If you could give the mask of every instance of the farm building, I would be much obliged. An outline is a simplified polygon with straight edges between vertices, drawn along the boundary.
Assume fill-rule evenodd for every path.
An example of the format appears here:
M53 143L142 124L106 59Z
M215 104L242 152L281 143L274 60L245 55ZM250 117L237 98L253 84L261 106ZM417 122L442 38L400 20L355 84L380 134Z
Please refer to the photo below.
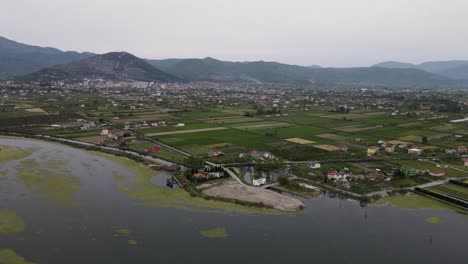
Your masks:
M416 147L408 149L408 154L421 155L423 153L423 149L421 148Z
M308 167L312 169L317 169L321 168L321 164L318 162L314 161L310 161L308 164Z
M463 154L467 153L468 150L466 146L459 146L458 149L458 153Z
M436 171L432 171L431 170L430 175L436 177L441 177L445 176L445 172L441 170L437 170Z
M346 152L348 151L348 147L344 144L340 144L339 147L339 151Z
M386 144L385 145L385 151L389 153L394 153L395 151L395 145L388 143Z
M257 186L255 187L261 186L266 184L266 178L262 178L254 180L253 181L253 186Z
M400 169L400 171L406 176L416 176L417 172L417 170L413 168L409 167L405 167L405 166Z
M370 147L367 150L367 155L370 156L375 155L377 152L378 154L379 148L380 147L374 146Z
M216 150L214 150L208 153L209 158L210 157L216 157L224 155L224 153L220 151Z

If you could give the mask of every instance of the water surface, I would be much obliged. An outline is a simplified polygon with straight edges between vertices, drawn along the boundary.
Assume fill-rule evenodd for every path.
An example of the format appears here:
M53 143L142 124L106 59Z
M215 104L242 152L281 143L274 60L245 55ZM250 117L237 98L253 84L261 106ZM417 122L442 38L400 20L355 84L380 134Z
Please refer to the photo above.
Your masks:
M18 172L22 160L0 163L0 170L7 171L0 182L0 205L16 212L26 222L26 228L22 233L0 235L0 248L10 248L28 260L37 263L253 263L451 263L465 263L468 258L468 217L448 209L405 209L373 205L362 208L358 202L324 196L312 200L302 199L307 207L305 211L296 215L249 213L232 211L226 212L215 212L176 206L152 206L140 200L132 199L116 189L116 177L137 177L131 170L116 161L78 149L57 144L32 140L0 138L0 146L36 149L32 155L24 159L33 160L40 164L49 166L52 174L68 173L70 177L75 178L76 189L71 189L72 202L65 200L64 194L52 196L34 189L34 185L27 185ZM220 237L206 238L201 231L224 229L227 233ZM425 220L436 216L444 221L437 224L431 224ZM156 193L162 189L149 181ZM56 186L40 186L53 190Z

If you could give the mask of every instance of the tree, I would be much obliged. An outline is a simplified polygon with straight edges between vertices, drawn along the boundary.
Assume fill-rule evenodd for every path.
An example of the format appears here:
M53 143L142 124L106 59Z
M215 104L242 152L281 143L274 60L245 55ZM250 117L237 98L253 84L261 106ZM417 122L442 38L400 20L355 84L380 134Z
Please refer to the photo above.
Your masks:
M422 138L422 142L423 144L427 144L428 142L428 137L427 136L423 136Z

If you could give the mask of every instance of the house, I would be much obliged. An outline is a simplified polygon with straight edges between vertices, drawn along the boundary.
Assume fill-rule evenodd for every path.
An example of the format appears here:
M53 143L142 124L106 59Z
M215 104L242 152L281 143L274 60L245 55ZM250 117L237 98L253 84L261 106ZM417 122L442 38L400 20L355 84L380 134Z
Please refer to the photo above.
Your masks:
M253 181L253 186L257 186L255 187L261 186L266 184L266 178L262 178L254 180Z
M464 163L464 166L467 167L468 167L468 158L464 158L466 159L463 159Z
M468 151L467 147L465 146L459 146L458 149L458 153L462 154L466 154Z
M386 144L385 145L385 151L389 153L394 153L395 151L395 145L388 143Z
M452 148L446 148L445 151L446 154L456 154L457 152L458 151Z
M441 170L434 170L436 171L431 171L429 174L432 176L437 177L441 177L445 176L445 172Z
M337 179L338 175L338 172L336 170L332 169L328 171L327 174L327 178L330 179Z
M209 178L208 174L198 172L198 173L193 174L192 176L196 181L200 181L200 180L202 181L209 180Z
M156 153L160 152L161 148L160 150L160 147L155 145L156 146L154 146L147 150L144 151L147 153Z
M105 128L101 130L101 135L106 136L109 134L109 130L106 128Z
M312 169L319 169L321 168L321 164L318 162L314 161L310 161L308 164L308 167Z
M216 157L224 155L224 153L220 151L216 150L214 150L208 153L209 158L210 157Z
M374 146L370 147L367 150L367 155L370 156L375 155L377 152L378 154L379 148L380 147Z
M409 167L405 167L405 166L401 168L400 167L400 172L404 174L406 176L416 176L417 172L417 170L413 168Z
M344 144L340 144L339 147L339 151L346 152L348 151L348 147Z
M423 153L423 149L421 148L416 147L408 149L408 154L421 155Z
M178 124L174 126L176 127L185 127L185 124L183 123L178 123Z

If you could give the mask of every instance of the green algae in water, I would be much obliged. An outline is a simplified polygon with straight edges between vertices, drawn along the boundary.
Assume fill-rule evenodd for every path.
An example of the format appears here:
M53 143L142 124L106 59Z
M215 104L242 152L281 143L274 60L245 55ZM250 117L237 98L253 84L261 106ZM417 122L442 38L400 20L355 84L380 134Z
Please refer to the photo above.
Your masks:
M116 229L116 234L114 235L119 236L123 236L128 237L130 234L130 230L126 229L118 229L117 231Z
M30 262L26 260L22 257L20 256L14 251L10 249L2 248L4 249L0 249L0 263L3 264L35 264L32 262Z
M213 229L202 231L200 233L203 237L210 238L223 238L228 236L228 234L225 228L217 228Z
M24 220L13 211L4 209L0 209L0 234L10 234L23 232L26 227Z
M430 217L426 219L426 223L427 222L431 224L439 224L443 222L443 219L438 217Z
M74 196L75 192L78 190L80 183L79 179L66 170L62 170L58 172L54 170L50 170L45 168L40 164L34 160L30 159L26 159L21 161L19 165L16 166L19 175L25 186L35 194L47 199L52 202L65 207L74 207L79 205Z
M432 209L451 209L457 211L463 211L463 210L429 198L420 195L410 194L409 195L391 196L385 197L380 199L375 203L382 205L388 204L394 207L405 209L423 209L427 208Z
M127 241L128 245L132 245L133 246L138 244L139 243L135 240L129 240Z
M35 150L36 149L28 149L16 148L5 146L0 146L0 163L4 163L8 162L25 158L31 155Z
M151 178L158 173L141 164L129 159L115 156L98 152L92 152L93 154L115 162L124 167L135 175L134 177L127 177L117 172L113 173L116 189L131 199L137 200L151 206L184 208L192 210L210 211L217 212L224 212L228 211L233 212L270 214L285 215L293 215L276 210L267 208L245 206L232 203L223 202L191 197L187 192L182 189L167 189L156 186L151 183Z

